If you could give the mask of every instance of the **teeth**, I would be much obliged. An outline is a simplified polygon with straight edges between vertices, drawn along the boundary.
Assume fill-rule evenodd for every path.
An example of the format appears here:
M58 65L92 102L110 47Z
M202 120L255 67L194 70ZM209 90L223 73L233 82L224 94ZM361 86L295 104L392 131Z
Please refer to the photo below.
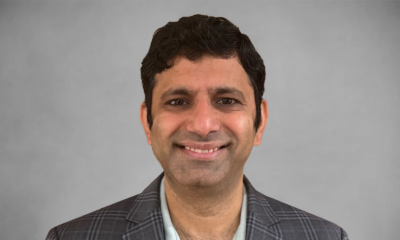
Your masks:
M218 151L219 148L212 149L206 150L196 149L187 147L186 145L185 148L185 149L189 150L193 152L200 153L210 153Z

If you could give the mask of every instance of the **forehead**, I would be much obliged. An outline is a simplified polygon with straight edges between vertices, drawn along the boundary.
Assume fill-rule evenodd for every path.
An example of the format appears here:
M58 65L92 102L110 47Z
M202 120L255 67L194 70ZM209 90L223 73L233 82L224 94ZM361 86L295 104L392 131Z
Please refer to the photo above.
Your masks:
M204 89L209 89L218 86L235 87L244 90L249 87L252 89L248 76L240 63L239 59L236 57L228 59L217 58L209 56L205 56L196 61L191 61L186 58L182 57L175 59L172 67L156 75L155 78L156 82L154 91L158 90L167 89L171 87L184 87L194 91Z

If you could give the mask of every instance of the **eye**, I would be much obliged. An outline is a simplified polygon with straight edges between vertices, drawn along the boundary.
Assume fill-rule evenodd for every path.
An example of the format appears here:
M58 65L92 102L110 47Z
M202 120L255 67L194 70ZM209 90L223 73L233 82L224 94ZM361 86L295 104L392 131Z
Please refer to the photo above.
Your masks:
M169 100L168 104L175 106L187 104L187 102L181 99L175 99L170 101Z
M232 105L238 102L234 99L230 98L224 98L219 100L218 99L217 103L228 105Z

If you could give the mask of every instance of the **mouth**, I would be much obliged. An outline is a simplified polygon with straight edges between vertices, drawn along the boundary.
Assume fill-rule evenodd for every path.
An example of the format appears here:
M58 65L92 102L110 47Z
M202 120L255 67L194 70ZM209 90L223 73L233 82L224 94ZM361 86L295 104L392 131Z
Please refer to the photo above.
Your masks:
M189 151L197 153L211 153L216 152L222 149L227 147L227 145L222 146L218 147L206 147L200 148L192 147L181 145L177 145L179 148L188 150Z
M219 144L200 144L202 145L195 143L184 143L180 144L176 144L176 148L177 147L184 153L190 157L191 159L201 161L211 161L215 160L217 156L221 154L225 148L226 148L230 145L228 144L223 145Z

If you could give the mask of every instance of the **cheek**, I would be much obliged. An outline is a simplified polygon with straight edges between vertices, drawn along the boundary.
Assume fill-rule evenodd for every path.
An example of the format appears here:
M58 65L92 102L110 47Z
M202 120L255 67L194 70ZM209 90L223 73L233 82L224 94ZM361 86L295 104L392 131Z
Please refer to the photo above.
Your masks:
M182 121L182 117L177 116L169 114L160 114L155 118L153 120L153 126L151 132L153 142L156 141L161 144L163 145L167 144L168 139L180 126Z
M222 122L223 120L225 126L232 132L237 139L238 143L243 145L251 140L251 144L254 137L253 124L253 119L249 116L247 114L239 113L237 115L233 116L227 116L222 119Z

